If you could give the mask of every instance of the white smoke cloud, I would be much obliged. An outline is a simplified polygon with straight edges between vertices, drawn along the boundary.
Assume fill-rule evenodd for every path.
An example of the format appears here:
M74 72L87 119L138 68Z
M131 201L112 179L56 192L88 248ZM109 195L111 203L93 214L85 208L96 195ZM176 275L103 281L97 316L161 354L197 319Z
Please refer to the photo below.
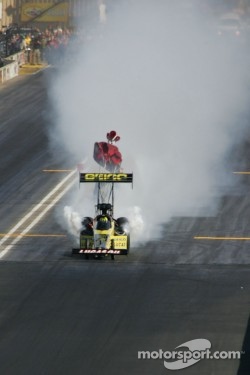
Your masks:
M53 83L51 92L56 113L56 135L74 161L87 157L88 170L98 170L98 166L92 160L94 142L105 140L106 133L114 129L121 137L119 148L123 155L123 167L126 172L134 171L134 186L132 191L127 185L117 188L115 216L129 216L138 228L142 228L142 222L148 237L156 234L157 224L168 221L174 215L198 215L200 209L215 209L219 195L225 193L224 187L232 184L228 159L232 145L244 136L244 127L239 119L247 107L247 86L249 79L247 72L247 63L242 46L235 41L219 39L213 26L215 20L200 14L194 9L188 13L175 6L176 2L159 0L155 2L146 1L119 2L108 11L105 26L93 24L91 30L91 39L86 38L85 42L78 46L76 55ZM73 202L68 202L72 209L86 216L91 216L87 209L95 203L84 187L72 196Z

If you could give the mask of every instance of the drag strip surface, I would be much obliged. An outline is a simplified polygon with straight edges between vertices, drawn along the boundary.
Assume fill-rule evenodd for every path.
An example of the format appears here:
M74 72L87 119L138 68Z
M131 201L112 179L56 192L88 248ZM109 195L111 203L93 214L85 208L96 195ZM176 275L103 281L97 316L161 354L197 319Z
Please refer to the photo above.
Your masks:
M5 287L0 296L4 312L1 317L0 364L1 372L11 374L112 374L161 374L168 373L163 364L163 360L138 360L138 351L170 351L190 339L205 338L212 342L213 350L237 350L241 347L247 324L248 316L245 303L248 298L250 283L247 267L224 267L151 265L131 263L91 262L58 261L58 262L43 262L1 263L0 282ZM184 371L188 374L236 374L239 361L221 360L204 360Z
M249 176L234 176L243 180L241 187L222 199L220 211L213 217L174 218L164 228L164 235L160 240L133 247L128 258L122 258L87 261L79 257L71 258L72 237L68 236L58 219L67 203L67 193L54 202L51 192L64 181L74 184L71 190L78 189L63 149L51 150L48 134L48 116L47 76L54 73L48 70L34 76L13 82L0 91L2 122L0 126L0 154L1 162L0 211L1 219L0 228L3 256L0 263L0 373L11 375L58 374L62 375L135 374L170 374L160 359L138 359L138 351L171 351L186 341L202 338L211 341L213 350L230 351L243 351L241 360L204 360L184 370L186 374L198 375L218 374L237 375L249 374L249 329L248 325L250 306L249 289L250 242L235 239L228 241L221 238L234 237L249 237ZM43 216L36 222L39 215L36 207L42 208ZM43 170L63 170L62 173L47 173ZM203 237L221 237L216 241L209 241ZM33 219L24 224L23 218Z
M8 240L14 236L16 237L13 241L0 252L0 258L4 257L12 248L14 246L36 225L37 225L48 212L52 208L55 206L55 205L76 182L78 179L71 179L76 173L76 171L73 171L65 178L52 190L33 208L6 234L2 236L4 237L0 241L0 250L7 240ZM16 234L18 230L20 234ZM69 184L67 181L71 180ZM50 203L47 202L50 201Z

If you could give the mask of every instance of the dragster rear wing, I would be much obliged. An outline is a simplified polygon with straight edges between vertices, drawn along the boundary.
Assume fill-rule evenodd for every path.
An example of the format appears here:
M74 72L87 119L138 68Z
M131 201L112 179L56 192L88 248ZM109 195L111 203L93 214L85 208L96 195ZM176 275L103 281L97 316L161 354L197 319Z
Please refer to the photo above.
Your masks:
M90 183L90 182L94 183L98 182L99 183L133 183L133 173L79 173L79 182L82 183Z

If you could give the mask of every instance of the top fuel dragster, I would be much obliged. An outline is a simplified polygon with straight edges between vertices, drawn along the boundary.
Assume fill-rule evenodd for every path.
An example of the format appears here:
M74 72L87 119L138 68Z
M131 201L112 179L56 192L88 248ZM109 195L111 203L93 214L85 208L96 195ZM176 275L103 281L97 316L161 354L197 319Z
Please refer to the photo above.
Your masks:
M95 257L110 255L113 260L115 255L128 255L130 246L130 237L129 220L125 217L114 218L114 186L118 183L133 183L133 174L121 172L120 170L122 158L118 148L111 143L120 139L114 130L107 134L108 142L96 142L94 148L94 159L104 168L105 172L101 173L79 173L79 183L95 183L97 186L97 195L96 214L94 218L85 216L82 220L82 228L80 234L80 247L72 250L72 254L84 254L87 259L91 255Z

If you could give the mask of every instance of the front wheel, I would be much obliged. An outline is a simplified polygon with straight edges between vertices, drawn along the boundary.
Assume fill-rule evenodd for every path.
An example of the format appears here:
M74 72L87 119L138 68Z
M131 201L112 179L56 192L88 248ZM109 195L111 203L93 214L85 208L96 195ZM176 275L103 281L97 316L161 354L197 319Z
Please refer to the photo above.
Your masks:
M81 234L86 235L93 235L93 218L89 217L84 217L82 220L82 225Z
M117 224L117 232L122 235L126 235L127 237L127 250L129 253L130 245L130 235L129 220L125 217L121 217L116 220Z

